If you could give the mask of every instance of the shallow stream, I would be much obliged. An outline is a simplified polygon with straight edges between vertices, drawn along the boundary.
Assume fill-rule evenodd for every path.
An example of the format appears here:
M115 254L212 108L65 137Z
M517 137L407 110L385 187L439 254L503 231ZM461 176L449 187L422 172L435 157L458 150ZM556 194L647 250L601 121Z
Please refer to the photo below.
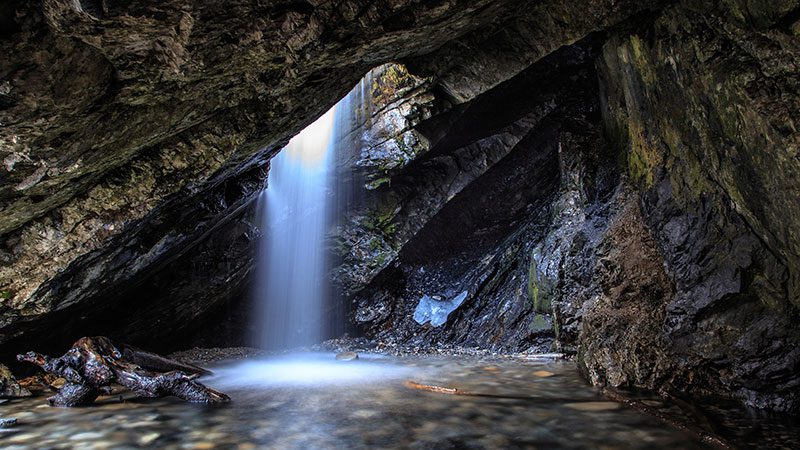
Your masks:
M98 406L66 409L48 407L44 396L0 405L0 417L19 419L17 427L0 431L0 447L7 449L54 448L119 449L123 448L228 449L355 449L359 448L468 449L532 448L551 449L655 449L706 448L691 435L676 430L649 416L603 398L579 376L573 363L546 358L452 357L387 357L363 354L357 361L337 361L332 354L311 354L258 360L249 360L213 365L216 374L203 382L232 396L232 403L214 406L183 403L175 399L142 400L114 397L102 397ZM437 386L458 391L432 392L423 386ZM644 400L653 406L666 407L655 400Z

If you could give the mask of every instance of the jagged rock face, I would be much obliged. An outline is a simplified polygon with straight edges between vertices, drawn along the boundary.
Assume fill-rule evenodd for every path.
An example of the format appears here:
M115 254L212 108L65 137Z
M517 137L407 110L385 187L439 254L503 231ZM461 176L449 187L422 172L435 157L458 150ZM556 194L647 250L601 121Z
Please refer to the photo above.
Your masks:
M589 117L582 131L536 137L541 147L522 159L547 161L547 141L559 144L558 160L550 168L557 176L536 188L542 202L531 200L525 221L514 217L515 210L497 199L509 194L505 176L494 177L515 153L507 148L489 159L479 153L459 160L458 149L441 145L442 135L464 136L449 117L492 97L493 89L467 102L445 93L453 106L414 127L432 140L431 150L393 177L381 203L389 214L384 226L394 238L388 260L356 295L354 319L375 337L421 345L465 344L506 349L546 348L548 332L555 334L555 348L576 352L582 370L592 382L736 397L754 406L785 410L796 409L800 379L796 374L800 364L796 276L796 222L791 212L796 206L798 80L796 74L798 46L796 2L719 6L687 1L631 28L610 33L597 60L602 124ZM513 232L493 236L488 246L469 231L478 220L469 207L504 212ZM413 320L416 305L440 299L442 308L450 308L463 291L469 295L448 315L445 324L417 323ZM493 120L504 108L486 109L480 115L496 137L506 130ZM532 109L547 102L516 94L517 103ZM439 157L448 161L426 171L425 162ZM595 125L606 128L606 139L592 134ZM574 90L568 81L547 91ZM528 173L538 179L547 163ZM574 112L556 120L567 122L578 117ZM525 184L513 185L512 192L524 192ZM546 65L546 59L535 63L528 71ZM475 160L484 167L471 173ZM490 203L481 198L497 195ZM459 144L475 145L467 138Z
M358 275L344 281L365 283L360 286L348 285L346 291L355 293L355 321L376 337L423 345L440 344L463 344L514 350L546 345L552 337L550 310L544 295L530 295L541 288L529 282L529 272L536 272L534 248L549 215L548 205L559 186L559 160L566 147L597 143L597 89L593 63L599 40L592 39L582 44L562 49L510 80L495 87L474 100L435 114L415 126L430 148L391 177L391 181L369 197L356 225L358 241L380 243L375 254L382 264L348 267ZM414 311L423 296L451 300L464 295L460 306L443 327L434 327L413 321ZM386 241L390 250L382 250Z
M63 327L66 343L78 336L75 329L102 318L91 313L99 304L111 308L121 291L145 284L156 268L168 266L171 258L189 251L200 237L253 198L258 188L233 189L212 216L193 214L208 192L226 191L225 185L265 166L265 161L291 136L338 100L370 68L394 59L416 58L420 61L455 38L491 44L504 22L545 33L534 43L518 50L531 61L591 31L608 27L648 6L637 1L615 2L587 0L581 9L595 12L591 20L551 0L529 10L519 1L258 2L254 1L93 1L44 0L40 2L6 1L0 10L0 51L5 56L0 62L0 176L0 237L0 343L65 317L75 326ZM434 63L427 70L436 76L488 61L463 54L456 65ZM239 280L240 267L233 263L226 275ZM212 305L196 301L192 310L203 313ZM152 301L174 301L164 293ZM141 321L155 323L156 317L143 316ZM159 327L148 326L155 340ZM524 69L524 65L505 70L512 73ZM502 79L484 83L487 89ZM193 294L201 294L202 280Z
M799 172L797 118L800 82L797 72L800 43L792 29L797 3L785 2L749 9L751 17L735 7L720 8L712 13L698 14L704 5L691 3L668 10L647 30L610 39L600 60L608 125L627 153L627 170L642 195L642 214L661 254L675 293L664 296L658 330L662 344L653 346L658 353L671 352L666 370L650 371L685 389L729 390L755 406L788 409L797 404L800 381L800 333L794 324L799 316L797 215L791 213L798 203L797 176ZM601 371L609 359L594 354L585 359L590 370ZM582 345L598 338L597 333L586 333Z

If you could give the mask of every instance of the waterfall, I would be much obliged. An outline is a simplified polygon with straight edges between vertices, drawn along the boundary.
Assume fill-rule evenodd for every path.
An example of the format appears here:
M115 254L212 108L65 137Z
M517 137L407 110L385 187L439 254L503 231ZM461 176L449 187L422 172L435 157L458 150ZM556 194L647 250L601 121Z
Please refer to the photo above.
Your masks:
M371 81L369 74L341 101L291 140L271 161L268 177L268 188L261 193L258 212L264 237L261 243L256 269L255 296L259 312L255 325L258 335L258 346L271 350L286 349L314 344L334 335L339 335L346 331L346 309L332 287L327 272L330 267L325 242L329 230L339 223L343 212L354 205L353 184L359 182L353 175L352 167L360 152L360 135L356 130L364 121L364 93Z
M332 139L336 106L292 139L271 162L268 178L268 187L261 195L262 226L265 231L257 269L257 295L261 308L261 319L258 325L261 334L260 345L268 349L282 349L318 343L323 339L326 331L323 323L327 289L324 242L328 223L328 198L330 167L332 160Z

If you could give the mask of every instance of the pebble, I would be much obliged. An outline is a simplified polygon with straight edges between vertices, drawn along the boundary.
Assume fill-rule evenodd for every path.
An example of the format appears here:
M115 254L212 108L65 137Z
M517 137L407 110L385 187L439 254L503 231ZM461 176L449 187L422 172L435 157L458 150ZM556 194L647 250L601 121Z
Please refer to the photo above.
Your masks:
M554 373L547 371L544 370L534 371L533 374L534 376L545 378L549 377L554 376Z
M152 443L160 437L160 433L152 432L154 433L150 433L146 434L139 438L138 442L140 446L141 445L146 446L151 444Z
M374 417L380 414L376 411L372 410L368 410L362 409L363 410L358 410L354 411L349 415L352 417L358 419L369 419Z
M645 405L657 408L660 408L664 407L664 402L656 400L642 400L642 401Z
M586 402L568 403L564 405L565 407L576 410L594 412L615 410L621 408L620 404L613 402L606 402L601 401L597 402Z
M89 440L101 439L104 435L99 432L82 432L72 435L69 439L74 441Z
M11 439L14 443L20 443L39 439L40 437L39 435L31 433L26 433L22 434L17 434L12 436Z
M138 421L134 422L126 423L122 424L122 428L138 428L152 426L153 424L152 422L148 421Z
M347 352L342 352L336 355L336 360L348 361L355 360L359 359L358 353L350 351L345 351Z

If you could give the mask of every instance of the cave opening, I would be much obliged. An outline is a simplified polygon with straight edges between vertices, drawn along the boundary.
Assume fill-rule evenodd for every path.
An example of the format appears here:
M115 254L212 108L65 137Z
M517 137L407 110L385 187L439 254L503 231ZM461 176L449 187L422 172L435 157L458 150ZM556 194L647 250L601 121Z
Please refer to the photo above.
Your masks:
M797 1L655 2L472 1L308 2L307 1L5 1L0 12L0 106L0 397L0 426L3 445L56 447L71 430L91 430L66 439L82 448L107 441L132 446L220 448L598 448L781 448L800 443L796 412L800 406L800 264L796 69L800 49ZM56 406L94 405L66 417L38 407L47 401ZM198 410L167 397L229 406Z

